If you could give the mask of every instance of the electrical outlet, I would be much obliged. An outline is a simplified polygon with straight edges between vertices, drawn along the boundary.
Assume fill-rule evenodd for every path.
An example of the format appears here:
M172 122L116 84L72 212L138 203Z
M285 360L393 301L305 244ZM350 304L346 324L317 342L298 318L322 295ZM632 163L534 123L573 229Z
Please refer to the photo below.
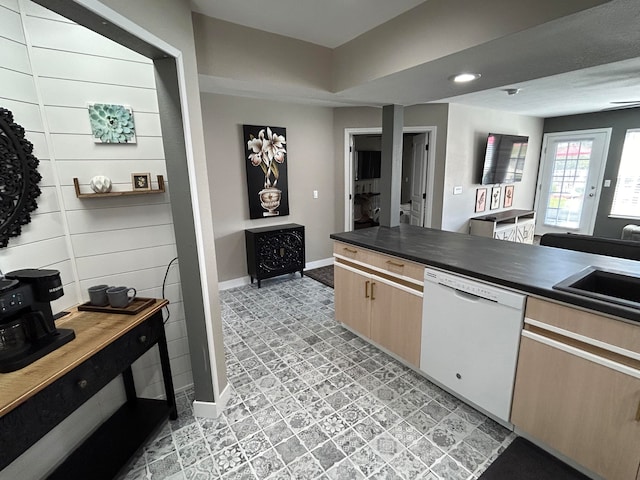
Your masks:
M609 179L605 180L604 181L604 185L602 186L606 187L610 187L611 185L611 180Z

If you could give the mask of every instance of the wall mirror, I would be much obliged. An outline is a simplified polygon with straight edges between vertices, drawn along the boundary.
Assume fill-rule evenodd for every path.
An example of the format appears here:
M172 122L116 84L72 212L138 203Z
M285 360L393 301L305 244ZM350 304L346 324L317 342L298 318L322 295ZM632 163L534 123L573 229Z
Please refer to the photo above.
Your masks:
M42 176L37 172L38 160L32 153L33 145L24 137L24 128L14 122L12 112L0 106L0 249L7 246L9 238L20 235L22 227L31 221L30 215L37 207L36 199L41 193L38 184Z

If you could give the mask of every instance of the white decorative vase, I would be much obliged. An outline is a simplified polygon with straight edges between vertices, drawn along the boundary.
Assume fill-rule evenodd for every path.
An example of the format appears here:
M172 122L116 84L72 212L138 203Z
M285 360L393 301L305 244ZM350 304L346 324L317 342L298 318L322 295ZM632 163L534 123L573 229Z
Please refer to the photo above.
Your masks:
M90 182L90 186L92 190L96 193L107 193L111 191L112 185L111 180L105 176L99 175L93 177Z
M265 209L269 211L263 212L263 216L278 216L279 212L275 210L279 207L281 198L281 190L274 187L268 187L258 192L261 202L261 206Z

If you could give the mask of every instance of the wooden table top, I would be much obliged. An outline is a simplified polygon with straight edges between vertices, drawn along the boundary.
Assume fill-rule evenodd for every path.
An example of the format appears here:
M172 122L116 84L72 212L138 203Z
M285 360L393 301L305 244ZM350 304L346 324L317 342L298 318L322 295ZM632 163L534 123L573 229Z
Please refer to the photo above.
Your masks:
M154 304L135 315L80 311L75 308L70 309L70 313L56 321L56 327L74 330L76 338L27 366L14 372L0 373L0 418L57 380L105 347L156 313L164 306L168 304L168 300L158 299Z

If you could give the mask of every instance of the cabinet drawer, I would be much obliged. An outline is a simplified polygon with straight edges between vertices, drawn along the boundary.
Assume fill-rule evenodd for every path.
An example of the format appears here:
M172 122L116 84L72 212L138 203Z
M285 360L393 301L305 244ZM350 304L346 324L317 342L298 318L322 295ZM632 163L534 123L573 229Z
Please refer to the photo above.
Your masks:
M400 258L340 242L334 242L334 253L372 266L394 275L409 277L421 283L424 281L424 265Z
M586 337L640 354L640 325L634 325L593 313L528 296L525 314L526 318L549 325Z

